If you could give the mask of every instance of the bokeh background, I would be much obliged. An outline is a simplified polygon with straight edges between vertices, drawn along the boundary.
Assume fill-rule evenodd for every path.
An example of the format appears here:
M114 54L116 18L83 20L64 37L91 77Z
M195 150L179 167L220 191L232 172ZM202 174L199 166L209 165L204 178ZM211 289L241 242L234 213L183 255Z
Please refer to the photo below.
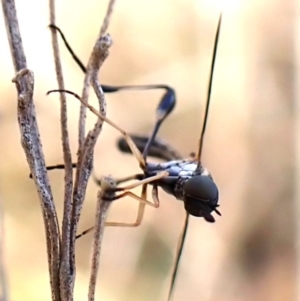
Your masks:
M223 19L214 80L210 112L203 153L203 163L211 172L219 187L222 217L216 216L216 224L208 224L202 219L192 217L175 290L174 301L185 300L198 301L296 300L297 284L297 193L296 118L297 112L296 91L297 42L296 33L297 18L295 0L245 1L222 1ZM100 81L107 84L129 84L166 83L176 88L178 102L175 111L166 121L158 136L169 142L185 156L196 150L202 119L214 39L220 8L220 1L204 0L117 1L109 30L114 42L110 55L101 72ZM20 142L16 110L16 92L11 80L14 75L3 19L0 29L1 48L0 63L0 124L1 128L0 167L0 192L4 214L5 237L3 246L11 301L51 299L42 216L33 182L28 177L29 171ZM97 300L119 300L166 300L177 241L184 218L183 204L160 191L161 205L159 209L148 208L142 225L137 228L106 228L97 291ZM46 91L57 87L50 41L48 2L35 0L19 1L17 7L28 66L35 73L35 103L47 165L62 163L59 123L59 101L56 95L45 97ZM57 22L82 60L87 61L104 16L107 1L77 0L57 1ZM160 92L124 92L108 96L108 116L130 133L145 134L150 133ZM116 148L117 132L105 125L95 151L95 171L98 175L111 174L117 178L140 171L133 156L121 154ZM77 279L75 289L76 300L84 300L87 296L90 262L92 235L87 235L77 242ZM83 75L61 43L61 49L66 87L81 94ZM131 221L135 218L137 203L129 198L113 204L108 219L114 221ZM83 230L93 225L97 187L91 180L79 228ZM75 162L77 147L78 102L69 97L69 125L73 158ZM63 171L53 171L49 173L60 222L62 215L63 189ZM88 123L91 127L95 117L89 115Z

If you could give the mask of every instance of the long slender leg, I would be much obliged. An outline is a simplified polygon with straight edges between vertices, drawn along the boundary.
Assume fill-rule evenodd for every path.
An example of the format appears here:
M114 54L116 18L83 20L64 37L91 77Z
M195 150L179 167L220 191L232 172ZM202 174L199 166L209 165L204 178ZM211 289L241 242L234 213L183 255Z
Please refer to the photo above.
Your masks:
M152 198L154 202L154 204L158 205L156 206L159 207L159 202L158 193L158 189L157 185L153 185L152 192Z
M92 231L93 231L94 227L94 226L90 228L89 228L81 233L77 235L76 234L76 239L78 239L83 236L87 234Z
M84 73L86 73L86 68L79 58L74 52L71 47L64 35L60 28L53 24L50 24L49 27L58 31L66 47L73 58L77 64Z
M46 166L46 169L49 170L60 169L64 169L65 167L65 165L63 164L58 164L56 165ZM72 168L76 168L77 167L77 163L72 163ZM32 178L32 174L30 172L29 177L30 178Z
M109 226L128 227L136 227L140 225L142 221L144 214L146 204L148 204L149 203L141 202L139 204L138 211L136 219L136 221L132 223L128 223L112 222L108 222L104 225ZM146 200L147 198L147 184L144 184L142 188L141 198L140 199ZM151 203L151 205L155 205L153 207L157 208L157 205Z
M138 182L128 185L124 187L122 187L116 188L116 191L120 191L129 190L137 187L144 184L148 184L152 182L156 181L160 179L168 176L169 174L169 173L165 171L160 173L159 173L154 176L141 180Z
M132 197L134 199L146 205L148 205L155 208L158 208L159 204L159 203L156 202L156 199L154 203L151 202L146 199L143 198L137 195L130 191L125 191L125 192L119 195L115 198L113 199L115 200L123 198L126 196ZM144 185L148 185L146 184L143 185L144 188Z
M133 180L142 180L146 177L145 176L144 174L136 174L134 175L128 176L120 179L116 179L115 181L118 186L119 184ZM101 179L97 178L94 174L93 177L93 179L95 183L96 183L99 187L101 183Z
M155 208L158 208L159 206L158 189L156 185L153 186L152 195L154 203L149 202L147 199L147 184L144 184L142 188L142 192L141 197L140 197L129 191L124 192L123 194L118 197L130 196L140 202L138 210L138 214L135 222L133 223L124 223L108 222L107 221L106 226L111 226L130 227L136 227L140 225L142 221L144 213L145 208L145 204Z
M162 89L166 90L166 91L161 100L157 108L156 113L156 122L154 128L146 146L143 153L143 157L145 161L152 143L155 138L160 127L165 118L171 113L174 108L176 103L176 99L175 90L169 86L160 84L156 85L151 85L129 86L114 86L102 85L103 93L110 93L119 91L124 90L137 90L158 89ZM60 28L53 24L50 24L49 27L58 31L66 47L75 61L83 72L86 73L86 68L79 58L75 53L71 47L63 33Z
M137 159L142 169L145 170L146 166L146 158L153 142L162 123L174 108L176 102L175 95L175 91L170 87L165 94L160 102L158 107L156 111L156 122L152 133L144 149L143 154L141 153L129 135L122 129L112 121L106 117L102 115L92 106L86 102L81 99L80 96L73 92L68 90L62 90L58 89L52 90L47 92L47 95L54 92L64 92L72 95L75 97L83 104L93 113L99 118L106 122L116 129L122 134L133 154Z
M172 88L167 85L161 84L154 84L150 85L133 85L117 86L105 85L101 85L102 88L104 93L110 93L117 92L123 90L142 90L159 89L163 89L167 91L172 90ZM71 46L68 42L66 38L61 29L57 26L53 24L50 24L49 27L58 31L67 49L83 73L86 73L86 68L85 66L80 59L73 50Z
M132 223L116 222L107 222L106 221L105 226L121 227L136 227L140 225L144 216L145 206L148 205L152 207L157 208L159 207L159 201L157 192L157 186L153 186L156 187L156 189L155 197L153 197L153 199L154 203L151 202L147 200L147 184L143 184L142 189L141 197L140 197L133 193L129 191L127 191L117 196L114 200L122 198L126 196L129 196L139 201L138 213L137 214L136 221ZM76 240L77 239L92 231L95 227L91 227L83 232L76 236ZM154 195L153 192L152 195Z
M144 174L138 174L131 176L118 180L118 183L120 183L131 180L135 179L139 179L140 181L134 183L126 186L116 188L115 191L126 191L123 193L130 193L126 190L130 190L132 189L142 185L151 183L160 179L168 176L169 174L168 172L164 171L153 176L146 178L141 179L144 177ZM99 186L100 185L100 181L97 179L96 178L96 182ZM120 195L116 197L120 199Z
M63 164L58 164L56 165L51 165L46 167L47 170L62 169L66 168L65 167L65 165ZM76 168L77 167L77 163L72 163L72 168Z
M119 179L116 180L116 184L118 185L122 183L127 182L131 180L142 180L146 177L145 176L144 174L136 174L131 176L130 176Z
M131 138L125 131L112 121L98 112L95 108L86 102L82 100L80 96L73 92L68 90L62 90L56 89L58 90L52 90L47 92L47 95L54 92L64 92L72 95L75 97L93 113L99 118L101 119L110 125L121 133L128 144L132 152L138 161L142 169L145 170L146 166L145 160L144 159L142 155L136 146Z

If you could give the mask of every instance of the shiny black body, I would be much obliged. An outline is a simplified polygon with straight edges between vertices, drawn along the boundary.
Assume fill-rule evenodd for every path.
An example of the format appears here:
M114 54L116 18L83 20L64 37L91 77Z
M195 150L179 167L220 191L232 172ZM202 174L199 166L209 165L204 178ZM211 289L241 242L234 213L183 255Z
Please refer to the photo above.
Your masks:
M148 163L143 178L147 178L155 175L163 171L167 171L169 175L149 184L151 185L160 187L167 193L174 196L176 199L184 202L185 210L190 214L197 217L202 217L209 222L215 222L215 218L210 213L214 211L220 215L219 211L216 209L218 206L218 200L219 196L218 189L207 169L203 168L197 169L197 164L191 160L174 160L162 163Z

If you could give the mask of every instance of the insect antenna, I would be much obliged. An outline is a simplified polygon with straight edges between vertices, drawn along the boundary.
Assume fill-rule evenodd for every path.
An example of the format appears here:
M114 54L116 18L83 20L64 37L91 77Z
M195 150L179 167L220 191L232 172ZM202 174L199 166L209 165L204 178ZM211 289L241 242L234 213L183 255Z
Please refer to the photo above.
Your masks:
M183 248L186 236L189 223L189 213L187 212L185 212L185 218L183 228L178 241L177 250L174 267L172 272L171 279L170 288L169 286L168 300L171 300L174 289L176 279L178 271L179 264L183 250Z
M204 138L208 117L209 108L211 95L213 76L214 72L214 68L216 60L217 49L218 45L219 36L221 25L222 18L222 14L220 14L218 25L215 37L213 53L211 64L210 74L208 88L206 103L205 112L200 137L198 151L196 158L197 162L198 162L197 169L200 169L201 165L201 157L203 145Z
M214 68L216 59L217 49L219 38L220 30L221 26L222 14L220 14L216 33L214 42L214 46L212 59L210 73L206 103L204 118L203 122L200 136L198 152L196 156L196 159L198 163L197 166L196 171L199 171L201 168L201 156L205 131L207 122L210 102L211 93L213 76ZM172 297L174 290L175 281L178 273L179 264L183 250L185 240L188 227L189 219L189 214L186 212L182 233L179 239L178 244L174 267L172 272L171 281L169 289L168 300L170 301Z

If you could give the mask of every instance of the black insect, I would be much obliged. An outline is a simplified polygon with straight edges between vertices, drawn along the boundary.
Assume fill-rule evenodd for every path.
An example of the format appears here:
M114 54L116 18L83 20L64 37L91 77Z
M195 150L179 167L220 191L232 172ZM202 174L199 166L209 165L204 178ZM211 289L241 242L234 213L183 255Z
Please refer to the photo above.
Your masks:
M214 212L221 215L217 208L219 197L218 189L211 175L207 169L202 166L201 161L201 156L205 131L208 117L214 67L216 59L216 55L221 23L221 16L220 16L216 33L208 89L205 111L202 128L200 136L197 154L187 159L183 159L172 149L156 138L159 129L163 122L174 108L176 101L176 97L174 89L166 85L121 86L102 86L104 93L109 93L124 90L128 90L163 89L165 92L156 110L156 122L152 134L148 137L129 136L126 132L117 126L107 118L101 115L98 111L88 104L84 103L91 111L120 131L123 135L118 144L120 150L124 152L131 152L137 159L143 172L118 180L117 185L116 192L120 192L111 201L122 198L127 195L139 201L139 208L137 217L135 223L114 223L108 222L106 226L129 226L133 227L141 224L144 213L145 205L149 205L156 208L159 207L158 187L161 187L167 193L172 195L178 200L183 201L184 207L187 212L184 227L183 233L180 239L176 261L173 272L169 294L169 300L172 294L181 254L188 225L188 220L189 214L198 217L202 217L208 222L215 222L215 217L211 214ZM60 34L66 46L73 57L83 71L86 72L86 68L75 54L66 40L60 29L54 25L50 25L51 28L57 30ZM164 163L147 163L147 155L150 155L168 160ZM129 190L140 185L142 186L142 192L140 197ZM147 185L151 185L153 202L147 201ZM134 179L139 180L135 183L121 188L120 184ZM82 101L75 93L65 90L51 90L53 91L67 92L72 94ZM47 169L59 168L63 168L63 165L57 165L49 167ZM78 238L92 230L92 227L76 237Z

